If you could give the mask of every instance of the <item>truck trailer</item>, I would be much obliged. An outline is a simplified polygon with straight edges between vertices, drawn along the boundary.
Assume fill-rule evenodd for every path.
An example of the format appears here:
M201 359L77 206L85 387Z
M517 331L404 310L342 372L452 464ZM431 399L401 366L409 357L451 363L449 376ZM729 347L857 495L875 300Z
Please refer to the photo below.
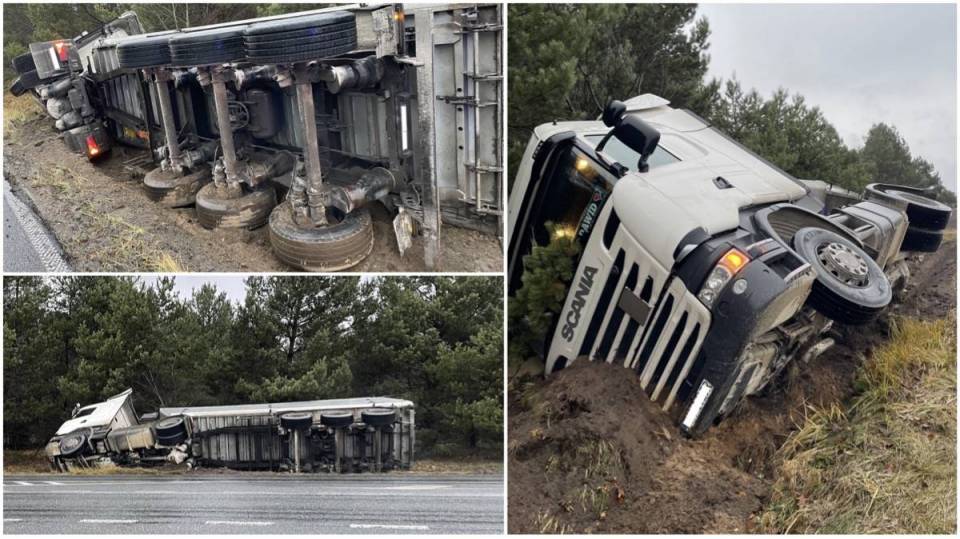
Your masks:
M399 252L407 250L415 234L423 237L426 267L435 268L440 256L440 231L443 221L500 236L502 226L502 5L490 4L358 4L200 27L145 33L135 13L129 12L104 26L71 39L30 44L30 51L12 62L19 75L10 89L16 95L32 95L42 104L69 147L93 160L107 158L114 143L140 147L150 152L142 184L145 196L168 208L194 206L202 227L252 229L267 225L273 253L286 264L300 270L332 271L352 267L371 254L375 236L367 204L381 202L392 216Z
M185 464L188 468L221 467L243 470L306 472L376 472L410 468L414 461L415 429L415 407L411 401L384 397L338 399L280 403L161 408L156 412L137 416L131 388L102 402L75 408L69 421L64 422L47 444L45 450L52 469L61 471L109 465L146 467L170 464Z
M649 397L676 420L682 432L695 437L733 412L743 399L766 388L791 361L809 361L833 346L832 324L863 325L876 318L905 287L909 278L907 255L938 250L953 210L918 188L871 183L862 194L833 187L825 181L796 179L722 133L694 113L670 107L667 99L646 93L623 102L611 101L597 121L555 122L536 127L520 163L509 199L509 293L515 296L525 274L524 259L535 248L564 238L575 243L574 276L567 282L563 309L552 314L540 348L547 376L577 361L606 361L634 371Z

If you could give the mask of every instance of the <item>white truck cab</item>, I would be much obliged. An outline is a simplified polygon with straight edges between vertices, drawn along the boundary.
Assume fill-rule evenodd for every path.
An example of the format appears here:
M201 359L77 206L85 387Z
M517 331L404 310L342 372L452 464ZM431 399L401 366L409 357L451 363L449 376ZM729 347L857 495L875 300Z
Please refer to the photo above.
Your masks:
M509 290L512 295L523 285L524 256L560 237L573 238L580 248L563 308L553 315L552 329L544 336L543 353L547 375L577 360L608 361L636 371L650 397L677 418L684 432L696 435L730 412L741 399L763 388L793 357L821 353L833 342L828 333L833 321L850 324L870 322L891 301L893 286L902 286L908 274L900 251L936 250L951 210L915 189L872 184L865 199L840 208L829 207L821 184L799 181L718 131L692 112L671 108L667 100L648 94L608 105L601 120L544 124L536 128L517 171L509 202Z

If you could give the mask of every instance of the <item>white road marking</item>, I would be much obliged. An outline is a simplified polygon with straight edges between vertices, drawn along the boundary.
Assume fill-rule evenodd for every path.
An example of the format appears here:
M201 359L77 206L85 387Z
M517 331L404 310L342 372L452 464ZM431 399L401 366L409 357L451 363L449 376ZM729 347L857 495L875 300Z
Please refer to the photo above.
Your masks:
M411 491L428 490L434 490L439 489L450 488L450 485L410 485L406 486L383 487L377 490L407 490Z
M221 521L206 521L205 524L208 525L226 525L249 526L270 526L274 525L274 522L260 521Z
M49 485L61 486L64 484L62 483L61 483L53 481L45 481L43 482Z
M350 528L357 529L394 529L417 530L429 530L429 527L424 525L398 525L376 524L350 524Z
M22 481L14 481L14 483L15 483L22 486L33 486L33 484L28 482Z
M6 522L19 522L23 521L23 519L17 518L4 518L3 521Z
M139 520L113 519L81 519L80 522L83 523L108 524L128 524L137 523Z
M22 495L79 494L86 494L104 496L153 495L198 496L210 496L210 491L163 491L157 490L129 491L87 490L62 490L62 489L42 491L34 490L15 491L18 497ZM299 497L315 496L320 497L384 497L392 494L380 492L356 492L334 491L311 494L300 492L268 492L261 491L220 491L215 494L219 496L261 496L268 495L274 497L282 496ZM501 498L502 494L498 492L482 493L473 492L452 494L447 492L420 492L415 495L421 497L491 498ZM12 495L14 491L9 491Z

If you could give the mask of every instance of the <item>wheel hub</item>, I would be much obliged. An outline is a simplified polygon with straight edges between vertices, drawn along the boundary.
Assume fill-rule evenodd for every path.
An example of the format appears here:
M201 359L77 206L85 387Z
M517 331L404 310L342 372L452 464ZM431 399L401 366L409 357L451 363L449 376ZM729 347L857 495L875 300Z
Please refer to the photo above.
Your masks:
M818 250L818 257L824 267L839 280L849 285L857 287L865 287L868 283L868 265L861 255L846 245L838 242L829 242L820 246Z

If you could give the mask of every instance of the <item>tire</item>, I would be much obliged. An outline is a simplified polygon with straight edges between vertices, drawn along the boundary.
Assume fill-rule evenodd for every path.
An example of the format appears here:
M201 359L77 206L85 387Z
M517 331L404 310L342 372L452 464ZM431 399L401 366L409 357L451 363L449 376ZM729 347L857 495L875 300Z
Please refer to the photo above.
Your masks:
M939 248L943 239L943 230L930 230L909 225L899 251L922 252L936 252Z
M233 26L222 28L218 28L202 31L182 33L170 38L169 44L172 65L186 66L227 63L242 59L245 53L243 37L245 26Z
M211 180L211 173L209 167L203 167L196 171L182 176L176 175L170 171L163 171L159 167L152 170L145 175L142 186L145 193L150 200L160 203L163 207L174 208L189 206L195 203L196 195L199 190Z
M36 65L33 58L32 53L29 52L13 57L12 66L17 73L21 74L25 72L36 70Z
M70 458L83 454L87 447L88 434L81 432L73 432L62 437L59 441L60 457L65 458Z
M208 183L197 192L195 201L198 220L202 226L209 229L220 228L231 228L254 229L265 225L276 205L276 192L272 186L264 186L252 191L245 190L242 196L230 199L215 183Z
M269 236L275 256L288 265L308 271L336 271L353 267L365 259L373 251L374 241L372 220L367 209L363 208L353 211L338 223L322 227L302 228L293 221L291 205L286 203L277 206L270 215Z
M376 427L382 427L392 425L396 420L396 412L391 409L372 409L370 410L366 410L361 413L362 420L365 424Z
M162 419L156 422L153 426L158 438L170 438L182 434L186 435L186 426L184 418L181 416L175 416Z
M262 63L291 63L341 55L355 49L357 45L356 28L353 14L346 11L338 11L280 20L270 21L254 24L246 29L244 38L248 60Z
M938 201L912 193L898 190L887 190L886 194L894 198L905 201L907 205L906 211L910 225L932 231L941 231L947 228L952 214L952 208Z
M349 412L325 412L321 414L320 421L322 425L330 427L339 428L348 427L353 424L353 413Z
M252 34L248 31L244 38L246 47L257 46L271 42L292 39L309 39L321 35L328 35L345 31L349 31L356 32L356 23L352 20L335 23L322 28L312 27L296 29L259 34Z
M839 234L815 227L804 227L794 234L793 245L798 254L809 263L817 275L808 302L814 309L831 319L846 324L855 325L864 324L874 319L892 301L892 289L881 268L859 247ZM848 265L855 266L859 273L855 278L839 269L830 250L834 245L842 253L841 260Z
M311 413L307 412L287 412L279 416L281 426L288 429L301 430L307 429L313 424L313 417Z
M176 32L166 32L156 35L139 37L122 41L117 47L118 64L122 68L139 68L163 66L171 64L171 55L168 41L174 36Z
M168 436L158 436L157 441L158 445L168 447L172 447L180 444L185 441L187 437L187 433L184 431Z

